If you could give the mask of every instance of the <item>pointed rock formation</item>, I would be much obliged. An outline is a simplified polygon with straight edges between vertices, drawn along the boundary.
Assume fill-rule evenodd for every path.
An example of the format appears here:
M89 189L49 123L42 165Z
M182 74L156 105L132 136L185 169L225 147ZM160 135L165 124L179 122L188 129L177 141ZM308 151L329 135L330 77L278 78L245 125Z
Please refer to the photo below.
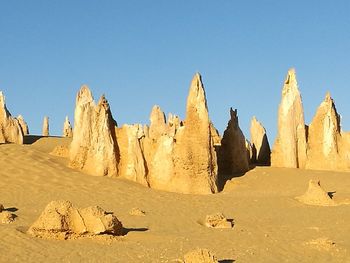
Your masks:
M271 156L271 165L276 167L299 168L305 168L306 162L307 147L306 140L306 134L304 116L302 101L298 86L294 69L289 69L282 92L282 99L279 107L278 118L278 132Z
M245 138L239 126L237 112L237 110L233 111L231 107L230 112L231 118L224 133L221 143L219 163L219 174L226 175L231 175L237 173L243 173L249 171L249 159L248 157Z
M306 192L302 196L296 197L296 199L303 203L310 205L327 206L332 206L336 205L335 201L331 199L331 198L325 190L321 187L320 182L320 181L311 180L310 179L308 188Z
M113 119L108 103L104 96L101 97L97 105L96 106L91 93L88 87L83 85L77 95L74 119L74 128L73 137L70 149L70 166L72 167L81 169L93 175L106 176L116 176L119 157L119 153L116 141L115 130L116 123Z
M6 106L5 99L5 97L1 91L0 92L0 143L12 143L23 144L23 133L20 125L18 120L17 119L12 117Z
M167 132L167 128L165 116L164 112L162 111L158 105L155 105L152 109L151 115L150 118L149 137L153 139L158 138Z
M63 129L63 137L67 137L69 138L73 137L73 132L71 124L68 118L68 116L66 116Z
M255 116L254 116L251 122L250 132L251 138L251 142L253 151L252 156L252 162L261 165L270 165L270 156L271 152L265 129L261 123L257 120Z
M120 176L125 178L142 184L149 187L147 176L147 168L144 156L142 144L142 139L145 135L144 134L142 125L137 124L133 125L123 125L122 128L116 128L116 134L120 156L119 165L118 171Z
M174 176L173 180L178 192L189 193L214 193L218 191L217 186L217 160L211 133L207 104L204 88L202 83L201 76L197 73L192 80L187 101L186 117L184 126L180 127L177 132L175 137L176 143L174 151Z
M334 102L329 93L327 93L325 98L319 107L309 127L308 147L308 156L307 169L334 170L346 170L350 169L350 160L346 158L348 147L344 147L345 142L341 133L340 122L340 116L337 112Z
M22 115L18 115L17 119L19 123L21 128L24 135L29 135L29 129L27 124L24 119Z
M43 120L42 135L43 136L49 136L49 117L45 116Z

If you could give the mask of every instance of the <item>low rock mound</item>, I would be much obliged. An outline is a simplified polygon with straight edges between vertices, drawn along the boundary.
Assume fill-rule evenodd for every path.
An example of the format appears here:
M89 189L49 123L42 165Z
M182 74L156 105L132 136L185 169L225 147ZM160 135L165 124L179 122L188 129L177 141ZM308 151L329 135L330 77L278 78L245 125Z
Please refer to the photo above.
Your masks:
M311 205L326 206L333 206L337 205L337 204L321 186L319 181L313 180L309 180L309 185L307 190L302 196L296 197L297 200L305 204Z
M219 262L215 255L212 254L209 250L205 249L200 249L198 248L185 254L183 263L217 263Z
M233 226L232 220L228 220L222 213L215 213L217 214L207 215L205 221L205 226L211 228L232 228Z
M90 236L102 234L118 235L122 235L122 229L123 231L122 223L113 214L108 213L98 206L94 206L82 209L75 208L71 202L62 200L58 201L53 201L48 204L35 223L29 228L28 233L34 236L45 238L50 238L65 239L83 236Z
M0 223L5 224L9 224L13 222L15 220L16 216L16 215L9 212L5 210L4 206L1 203L0 205Z
M129 212L130 215L135 216L145 216L146 212L138 208L132 208Z

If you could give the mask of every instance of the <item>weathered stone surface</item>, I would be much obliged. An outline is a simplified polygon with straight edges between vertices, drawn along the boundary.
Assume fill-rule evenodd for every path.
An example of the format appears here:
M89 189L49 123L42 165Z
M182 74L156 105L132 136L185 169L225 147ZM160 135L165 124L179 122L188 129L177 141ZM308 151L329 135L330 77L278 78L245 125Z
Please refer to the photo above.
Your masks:
M42 135L43 136L49 136L49 117L45 116L43 120Z
M218 130L217 130L212 122L210 122L210 128L212 139L215 147L216 146L220 146L221 144L221 137Z
M254 116L251 122L250 133L251 137L252 151L252 162L261 165L270 165L270 156L271 152L268 140L266 133L266 131L262 124L257 120L255 116Z
M186 193L194 193L207 194L217 192L217 160L213 140L211 134L210 123L205 93L201 78L201 76L197 73L192 80L187 101L186 118L183 126L178 129L175 136L176 144L174 150L174 176L173 180L176 187L175 191Z
M271 156L271 165L276 167L299 168L305 168L307 155L306 134L304 116L302 101L298 86L294 69L289 69L282 92L282 99L279 107L278 118L278 132Z
M163 135L167 133L168 127L166 123L166 120L164 112L161 109L158 105L155 105L152 109L152 111L150 117L149 137L152 139L156 139Z
M18 120L17 119L12 117L6 106L5 99L5 97L1 91L0 92L0 143L10 143L23 144L23 132L20 125Z
M0 214L0 223L5 224L9 224L14 222L16 218L16 215L11 213L8 211L2 211Z
M70 237L74 237L86 235L96 235L105 233L115 235L121 235L123 230L121 222L111 213L107 213L101 208L97 206L94 206L82 209L78 209L69 201L60 200L58 201L53 201L49 203L39 217L29 229L28 232L35 236L47 238L52 238L65 239Z
M331 199L331 198L325 190L321 187L320 182L321 181L310 180L309 183L307 191L301 196L297 197L296 199L303 203L310 205L327 206L332 206L336 205L335 201Z
M210 228L232 228L232 222L227 219L222 213L215 213L217 214L208 215L206 216L205 225L206 226Z
M117 141L120 155L119 166L118 171L120 176L133 181L138 182L146 186L149 186L147 175L147 168L142 146L141 141L144 136L143 127L140 125L136 124L134 125L123 125L122 128L117 128L116 133Z
M27 124L24 119L22 115L18 115L17 119L19 123L21 128L24 135L29 135L29 129Z
M350 148L346 147L346 142L341 134L340 120L340 116L337 112L334 102L329 93L327 93L325 98L319 107L309 127L308 148L308 161L306 167L309 169L332 170L345 170L350 169L350 161L347 157L347 152Z
M115 131L116 123L113 119L108 103L103 95L100 99L98 105L95 105L91 92L87 86L83 86L77 94L74 121L74 129L72 142L70 148L70 166L72 167L81 169L93 175L106 176L117 176L118 170L119 150L117 146Z
M63 137L67 137L69 138L73 137L73 132L71 124L69 120L68 116L66 116L63 129Z
M246 145L246 141L244 136L239 126L237 112L237 110L233 111L231 107L230 112L231 118L225 131L221 143L219 163L219 174L228 175L247 172L249 169L249 163Z
M184 263L217 263L219 262L215 255L213 255L210 251L206 249L202 249L198 248L185 254L184 259Z

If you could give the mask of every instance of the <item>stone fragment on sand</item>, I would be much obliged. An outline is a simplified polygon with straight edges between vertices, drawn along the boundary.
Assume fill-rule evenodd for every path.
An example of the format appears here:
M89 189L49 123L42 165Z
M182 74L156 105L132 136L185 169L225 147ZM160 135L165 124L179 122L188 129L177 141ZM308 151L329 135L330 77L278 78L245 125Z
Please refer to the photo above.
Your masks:
M15 222L16 215L13 214L7 211L2 211L0 214L0 222L4 224L9 224L13 222L14 220Z
M138 208L132 208L129 212L130 215L137 216L145 216L146 213L144 213L146 212Z
M0 143L10 143L23 144L23 132L19 122L17 119L12 117L6 106L5 99L5 97L1 91L0 92Z
M209 227L210 228L232 228L232 222L227 219L222 213L215 213L217 214L207 215L205 221L205 226Z
M309 183L307 191L301 196L295 198L299 201L305 204L311 205L324 206L333 206L337 205L337 204L321 186L319 181L314 180L310 180Z
M52 238L65 239L71 237L77 237L87 235L97 235L101 234L122 235L122 224L112 213L108 213L98 206L94 206L82 209L75 208L72 203L68 201L61 200L59 201L53 201L49 203L39 217L29 229L28 231L31 235L46 238Z
M43 120L42 135L43 136L49 136L49 117L45 116Z
M217 263L219 262L215 255L207 249L203 249L199 248L185 254L184 257L184 263Z
M306 133L303 108L301 96L298 87L295 71L294 69L289 69L282 91L282 97L278 113L278 131L271 155L271 165L275 167L298 168L305 168L307 157L307 146Z

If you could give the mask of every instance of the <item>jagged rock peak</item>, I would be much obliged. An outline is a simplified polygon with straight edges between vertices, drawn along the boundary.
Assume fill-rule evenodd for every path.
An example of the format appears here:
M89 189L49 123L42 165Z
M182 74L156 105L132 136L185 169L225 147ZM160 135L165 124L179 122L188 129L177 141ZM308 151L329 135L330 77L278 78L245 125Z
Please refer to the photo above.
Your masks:
M261 123L257 120L255 116L253 116L251 123L250 131L252 148L252 163L255 163L263 165L269 165L270 163L270 154L271 152L265 129Z
M94 100L92 93L87 85L82 85L80 89L77 94L76 99L76 104L83 104L91 102L95 101Z
M18 115L17 119L19 123L21 128L24 135L28 135L29 133L29 129L27 124L24 119L22 115Z
M164 112L161 110L160 106L156 105L154 106L153 107L150 116L150 121L149 134L150 138L154 138L152 139L158 138L165 133L166 133L167 129L166 120Z
M208 118L208 110L206 96L200 73L196 73L192 79L188 97L187 99L186 118L187 119L192 117L190 116L194 113L200 116L200 118Z

